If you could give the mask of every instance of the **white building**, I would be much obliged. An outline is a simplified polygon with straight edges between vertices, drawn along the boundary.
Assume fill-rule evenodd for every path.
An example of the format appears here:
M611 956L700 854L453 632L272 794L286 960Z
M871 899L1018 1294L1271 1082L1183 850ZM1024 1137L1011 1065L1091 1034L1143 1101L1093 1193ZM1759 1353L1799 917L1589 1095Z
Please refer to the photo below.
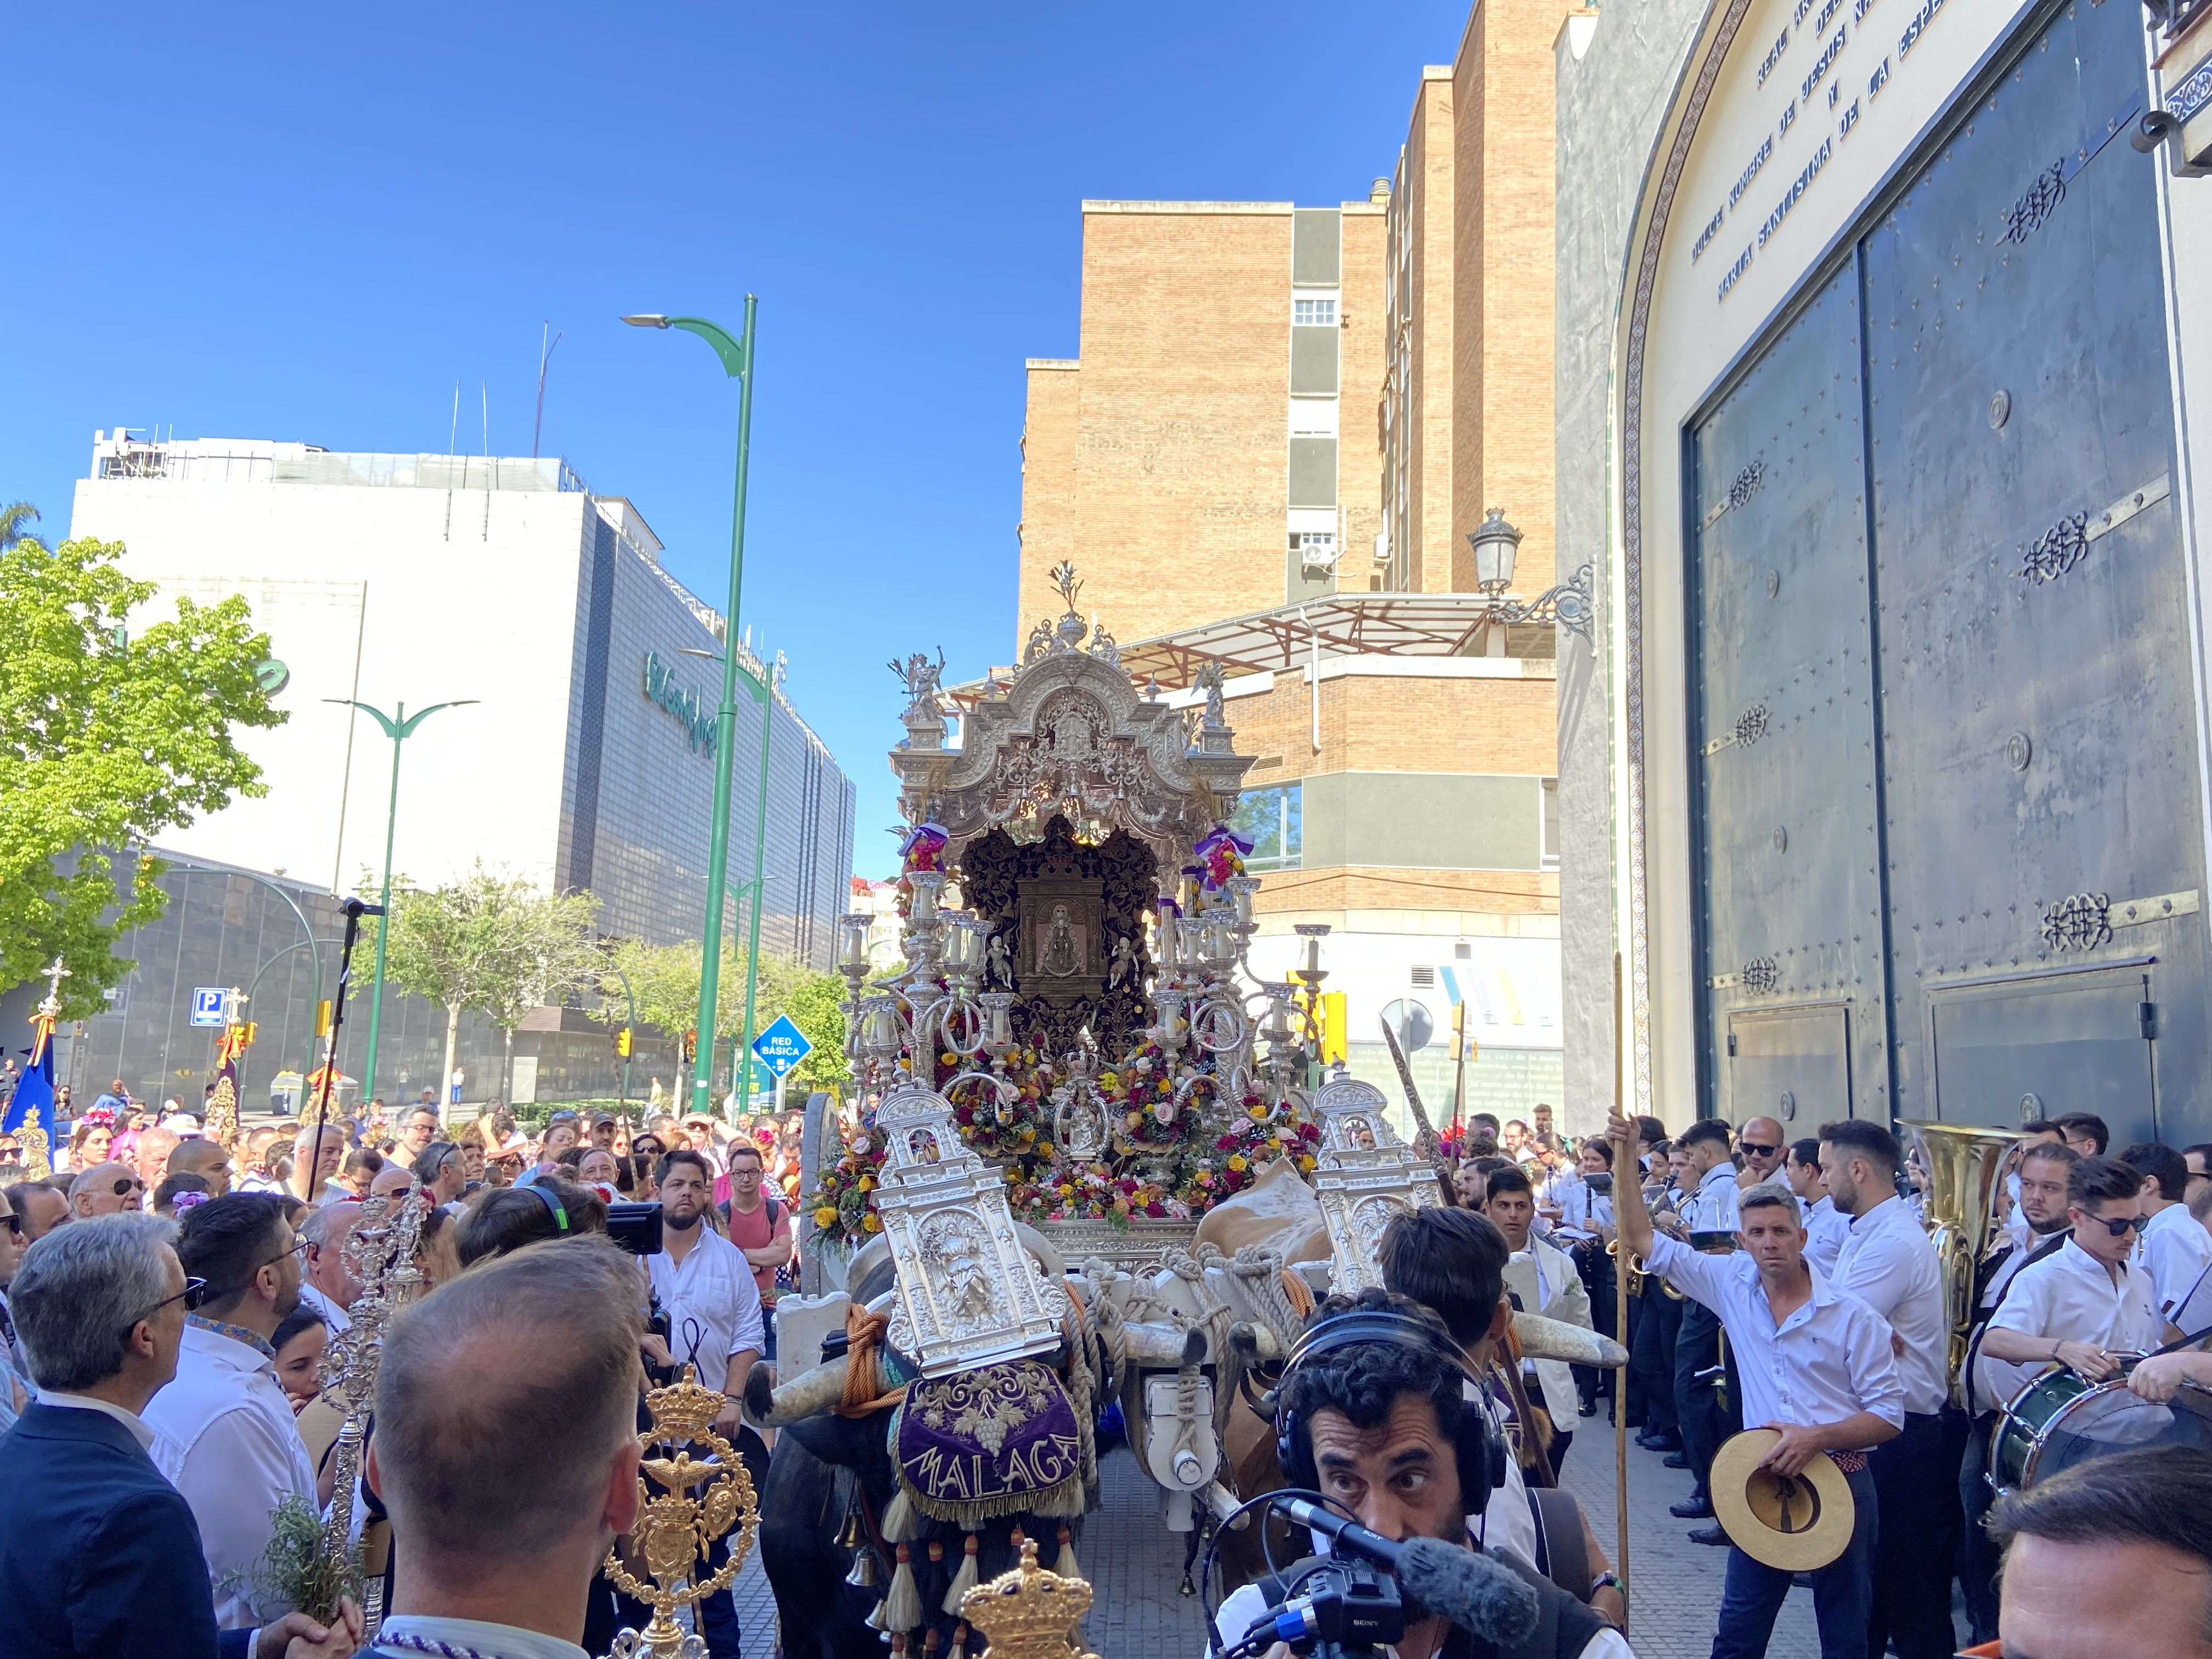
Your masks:
M159 586L157 607L131 622L142 629L184 597L206 605L238 594L271 641L267 676L288 722L243 736L268 791L163 837L174 850L350 891L383 872L393 746L374 719L343 704L354 699L394 716L445 703L403 743L392 867L416 883L439 884L483 864L558 888L595 892L603 933L666 944L699 937L704 904L720 665L684 652L720 653L723 619L659 566L660 544L628 500L591 494L562 459L334 453L305 443L214 439L154 443L120 431L96 434L91 475L76 484L71 534L125 544L124 569ZM828 967L852 861L855 793L834 759L778 690L771 720L763 945ZM762 727L758 704L741 696L730 832L730 881L750 881Z

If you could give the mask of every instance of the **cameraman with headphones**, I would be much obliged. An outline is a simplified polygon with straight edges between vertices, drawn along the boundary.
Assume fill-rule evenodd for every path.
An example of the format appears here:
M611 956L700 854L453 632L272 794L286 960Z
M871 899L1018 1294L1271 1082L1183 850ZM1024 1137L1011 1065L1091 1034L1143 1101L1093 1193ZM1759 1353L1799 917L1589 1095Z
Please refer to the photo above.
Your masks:
M1432 1603L1457 1609L1451 1620L1405 1595L1405 1630L1392 1647L1397 1659L1634 1659L1626 1641L1588 1607L1508 1554L1480 1549L1469 1532L1504 1474L1508 1452L1488 1417L1462 1397L1468 1376L1458 1344L1437 1315L1408 1297L1372 1289L1324 1302L1289 1357L1275 1393L1278 1459L1290 1486L1320 1494L1331 1511L1394 1543L1436 1539L1468 1553ZM1230 1595L1215 1621L1224 1644L1237 1644L1290 1600L1314 1559ZM1289 1649L1277 1643L1266 1659L1283 1659ZM1437 1577L1432 1564L1421 1582Z

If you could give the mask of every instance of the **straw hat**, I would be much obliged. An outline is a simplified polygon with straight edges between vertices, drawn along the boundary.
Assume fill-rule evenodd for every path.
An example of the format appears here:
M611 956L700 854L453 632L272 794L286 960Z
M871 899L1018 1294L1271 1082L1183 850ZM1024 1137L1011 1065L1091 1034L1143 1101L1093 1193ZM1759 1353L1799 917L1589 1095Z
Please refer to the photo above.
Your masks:
M1709 1482L1716 1517L1731 1541L1759 1564L1790 1573L1816 1571L1834 1563L1847 1549L1855 1527L1855 1503L1846 1476L1826 1455L1813 1455L1800 1475L1790 1480L1758 1466L1781 1438L1775 1429L1741 1431L1725 1442L1714 1458Z

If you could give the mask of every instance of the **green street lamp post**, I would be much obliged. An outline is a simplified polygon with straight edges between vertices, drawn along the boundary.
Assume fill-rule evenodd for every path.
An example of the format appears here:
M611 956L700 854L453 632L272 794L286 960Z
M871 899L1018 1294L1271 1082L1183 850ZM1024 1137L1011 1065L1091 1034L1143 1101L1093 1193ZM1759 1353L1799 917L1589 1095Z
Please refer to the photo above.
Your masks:
M380 1029L381 993L386 973L386 951L391 920L392 870L401 749L404 743L429 715L447 708L472 705L479 700L464 699L430 706L409 716L403 702L395 704L395 715L388 716L369 704L349 699L324 699L327 702L348 706L373 717L392 743L392 764L377 942L362 1085L364 1099L374 1097ZM438 1091L442 1102L447 1079L440 1078Z
M745 506L754 374L757 295L746 295L742 339L733 339L726 330L704 319L653 314L626 315L620 319L634 326L684 330L702 337L714 349L727 375L739 381L739 407L729 589L723 641L723 690L718 711L714 784L695 1068L693 1111L711 1112L711 1084L728 851L728 819L732 798L739 668L736 653L742 588ZM758 903L756 899L753 933L756 948L748 964L748 1021L756 983Z

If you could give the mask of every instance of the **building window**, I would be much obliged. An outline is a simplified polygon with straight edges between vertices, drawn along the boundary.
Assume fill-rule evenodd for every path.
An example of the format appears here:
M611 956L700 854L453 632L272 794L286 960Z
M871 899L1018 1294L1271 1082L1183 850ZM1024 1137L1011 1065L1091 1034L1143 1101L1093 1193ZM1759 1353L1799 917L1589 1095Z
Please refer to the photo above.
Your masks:
M1540 868L1555 871L1559 866L1560 829L1559 814L1558 779L1554 777L1540 779Z
M1455 959L1462 961L1471 960L1472 954L1471 943L1465 941L1455 942L1454 951Z
M1335 327L1338 321L1337 309L1339 301L1334 298L1297 298L1293 301L1293 325L1306 326Z
M1246 869L1254 873L1302 868L1302 785L1291 783L1268 788L1243 791L1231 824L1237 833L1253 842L1253 851L1245 857Z
M1434 988L1436 975L1432 965L1413 965L1410 970L1410 983L1413 988Z

